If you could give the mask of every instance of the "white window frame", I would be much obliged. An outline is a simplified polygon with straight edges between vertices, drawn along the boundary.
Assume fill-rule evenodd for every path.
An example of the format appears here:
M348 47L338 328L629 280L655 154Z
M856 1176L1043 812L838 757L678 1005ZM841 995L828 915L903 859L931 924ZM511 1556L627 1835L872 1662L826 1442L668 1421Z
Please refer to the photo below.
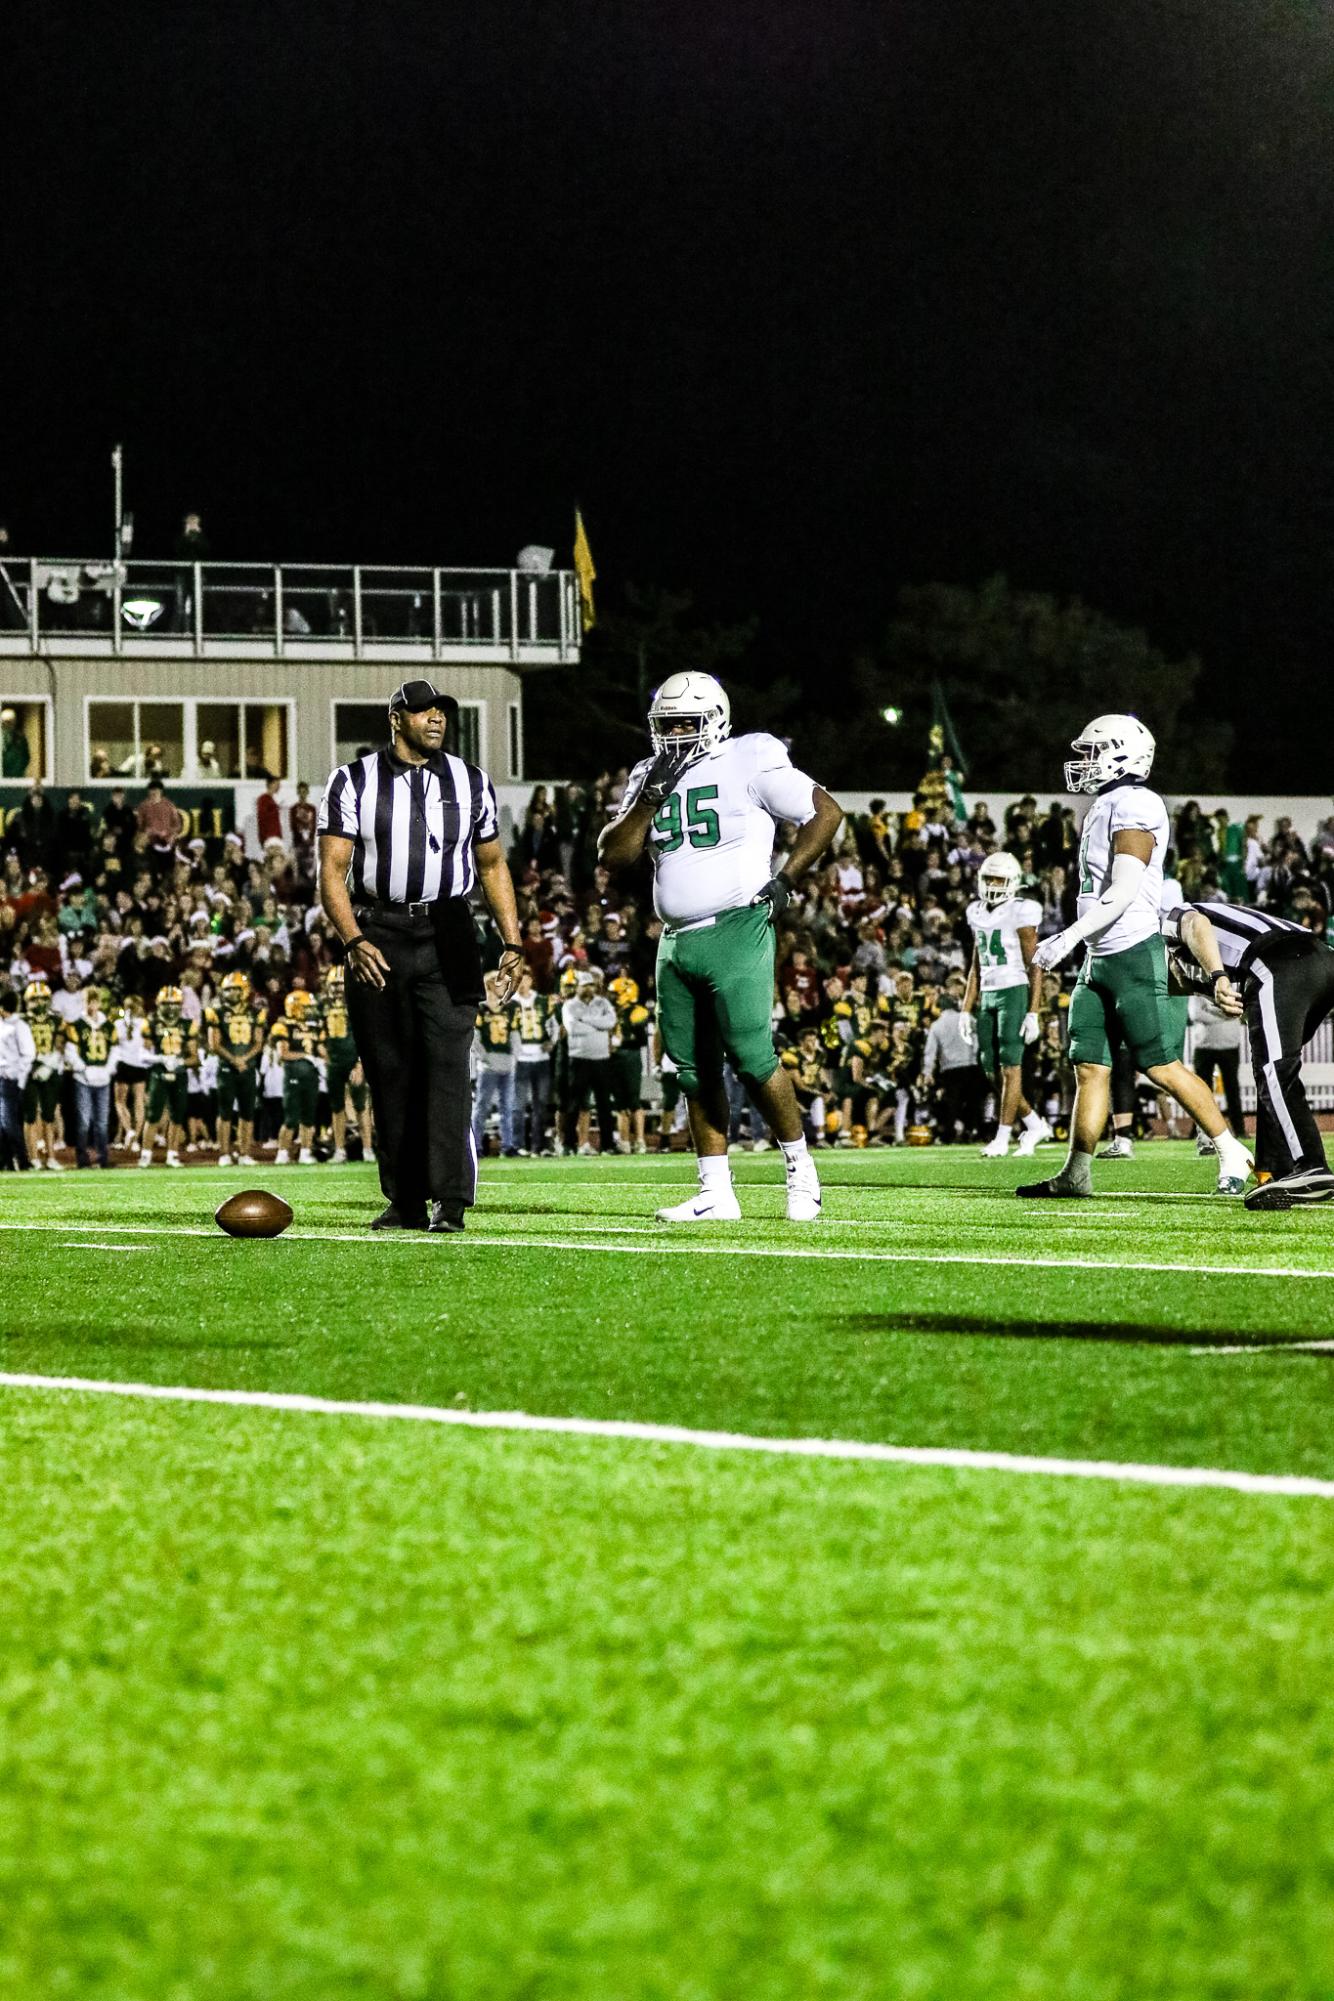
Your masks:
M197 707L232 707L242 712L246 706L282 708L286 711L289 770L281 782L295 785L298 777L296 751L297 702L295 698L249 695L219 696L214 694L163 696L101 691L83 697L82 766L85 773L90 768L92 747L90 713L93 704L118 703L133 708L136 753L141 745L139 713L142 704L155 706L179 702L184 710L183 730L184 770L167 778L167 785L183 784L206 788L252 782L243 778L229 778L199 773L197 765ZM147 781L127 775L113 774L109 779L82 778L78 790L91 786L109 790L118 785L129 787L142 785ZM238 715L238 742L244 744L244 718Z
M522 782L524 767L523 712L521 700L510 700L507 706L507 758L509 782Z
M0 784L15 786L29 786L39 781L45 787L54 783L55 754L54 735L54 704L51 694L8 689L4 684L3 671L0 673L0 706L11 704L42 708L43 714L44 767L40 773L28 772L20 777L0 778ZM71 789L83 790L80 786Z
M484 769L487 763L487 742L488 704L485 698L458 700L460 718L464 710L473 711L477 718L476 732L477 736L477 764ZM462 748L458 754L462 755Z

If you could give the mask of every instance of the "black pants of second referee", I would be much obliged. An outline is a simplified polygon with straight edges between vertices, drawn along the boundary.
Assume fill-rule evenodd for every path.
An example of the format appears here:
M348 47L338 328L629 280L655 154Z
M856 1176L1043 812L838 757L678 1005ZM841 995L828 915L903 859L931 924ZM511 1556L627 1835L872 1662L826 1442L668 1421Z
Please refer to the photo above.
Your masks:
M1277 1177L1308 1168L1326 1167L1323 1142L1301 1081L1302 1048L1334 1008L1334 951L1316 941L1309 951L1253 958L1246 979L1246 1014L1257 1095L1256 1165Z
M430 1200L470 1208L476 1197L476 1162L471 1133L470 1053L481 986L480 966L472 926L445 928L427 912L414 915L381 907L356 909L360 929L390 965L383 990L349 977L346 990L351 1026L372 1096L382 1192L406 1220L416 1219Z

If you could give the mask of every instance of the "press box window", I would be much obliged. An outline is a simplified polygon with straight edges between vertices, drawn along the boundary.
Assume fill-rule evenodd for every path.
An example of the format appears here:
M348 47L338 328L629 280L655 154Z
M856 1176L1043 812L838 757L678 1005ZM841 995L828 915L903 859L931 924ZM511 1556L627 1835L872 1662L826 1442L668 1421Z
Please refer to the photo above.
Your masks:
M10 697L0 694L0 782L9 782L45 780L49 773L46 708L43 702L21 697Z
M88 773L91 778L121 777L141 781L155 774L174 780L183 775L185 752L184 703L93 701L88 706Z

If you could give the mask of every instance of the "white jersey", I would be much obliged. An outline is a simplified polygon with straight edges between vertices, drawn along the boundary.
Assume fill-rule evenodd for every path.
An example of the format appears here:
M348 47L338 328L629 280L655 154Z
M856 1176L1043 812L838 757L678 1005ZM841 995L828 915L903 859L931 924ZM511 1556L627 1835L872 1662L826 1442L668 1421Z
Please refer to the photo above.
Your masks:
M989 907L978 899L969 904L966 915L976 941L980 989L983 994L1027 985L1029 980L1019 936L1020 929L1036 929L1042 920L1042 906L1034 900L1023 897L1013 897L998 907Z
M807 822L814 814L814 780L794 768L784 745L772 735L758 733L725 740L714 752L693 762L655 813L647 839L655 870L655 908L666 924L685 924L749 905L770 880L776 821ZM645 758L633 770L625 794L626 807L633 803L652 761Z
M1078 861L1079 875L1078 914L1082 919L1111 884L1114 835L1123 830L1145 830L1153 836L1152 853L1131 906L1101 936L1090 941L1090 953L1097 958L1122 952L1156 934L1160 928L1159 908L1163 892L1163 862L1170 843L1169 821L1163 799L1145 785L1126 781L1098 795L1082 826Z

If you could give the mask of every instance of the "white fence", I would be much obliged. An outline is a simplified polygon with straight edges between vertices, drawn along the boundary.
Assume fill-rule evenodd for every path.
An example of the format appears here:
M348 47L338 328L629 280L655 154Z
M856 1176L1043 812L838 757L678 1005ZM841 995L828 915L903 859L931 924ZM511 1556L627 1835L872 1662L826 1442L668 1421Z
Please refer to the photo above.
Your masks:
M1334 1022L1325 1021L1303 1051L1303 1081L1311 1108L1318 1112L1334 1112ZM1256 1095L1248 1053L1243 1046L1241 1070L1241 1093L1243 1108L1253 1115L1256 1105ZM1188 1064L1193 1061L1193 1048L1196 1032L1193 1028L1187 1034L1185 1059Z

